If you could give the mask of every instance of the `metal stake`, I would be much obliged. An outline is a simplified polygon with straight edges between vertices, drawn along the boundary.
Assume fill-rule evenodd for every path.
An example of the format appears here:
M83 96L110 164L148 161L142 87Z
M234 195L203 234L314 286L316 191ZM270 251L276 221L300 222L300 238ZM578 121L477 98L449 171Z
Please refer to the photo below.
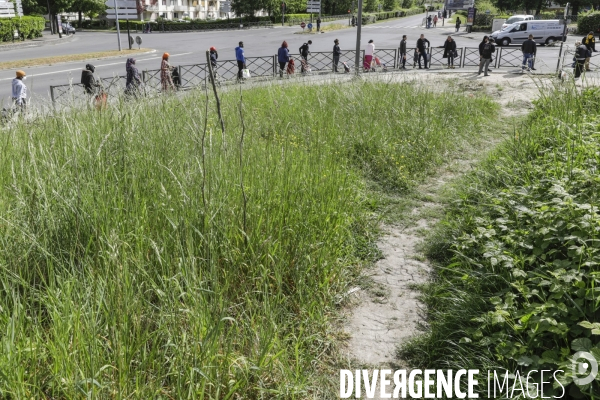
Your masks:
M355 65L355 69L357 76L359 73L360 54L361 38L362 16L362 1L364 0L358 0L358 8L357 33L356 46Z

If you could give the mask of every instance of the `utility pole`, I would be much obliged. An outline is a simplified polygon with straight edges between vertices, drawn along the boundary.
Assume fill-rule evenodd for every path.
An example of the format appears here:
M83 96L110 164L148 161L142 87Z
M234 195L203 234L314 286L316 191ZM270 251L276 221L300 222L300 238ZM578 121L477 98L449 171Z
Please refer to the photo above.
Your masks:
M360 59L361 36L362 18L362 4L363 0L358 0L358 7L357 30L356 48L355 63L355 69L357 76L359 75Z
M559 77L561 73L560 69L560 65L565 37L565 36L567 32L567 19L568 11L570 4L571 3L566 3L564 13L564 23L563 34L561 38L561 42L558 59L557 64L557 68L556 72ZM578 68L577 64L575 68Z
M286 4L284 1L282 4L282 26L284 26L285 20L285 14Z

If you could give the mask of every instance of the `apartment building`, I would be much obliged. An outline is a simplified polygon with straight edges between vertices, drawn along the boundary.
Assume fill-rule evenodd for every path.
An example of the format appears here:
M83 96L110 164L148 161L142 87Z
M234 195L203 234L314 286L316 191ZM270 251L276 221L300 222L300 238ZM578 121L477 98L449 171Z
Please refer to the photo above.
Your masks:
M226 0L141 0L145 6L145 10L143 14L144 21L154 20L160 17L170 20L175 20L187 18L194 19L227 19L228 14L220 11L220 4ZM229 13L229 17L234 17L233 13Z

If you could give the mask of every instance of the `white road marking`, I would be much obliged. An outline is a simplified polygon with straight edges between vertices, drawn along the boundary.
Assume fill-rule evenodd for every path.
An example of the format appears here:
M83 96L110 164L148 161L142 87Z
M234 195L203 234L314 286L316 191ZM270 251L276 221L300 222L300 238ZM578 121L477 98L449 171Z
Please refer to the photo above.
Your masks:
M67 72L77 71L83 68L75 68L73 69L69 69L51 72L28 75L28 77L32 77L48 75ZM94 66L97 68L102 67L122 64L122 61L118 62L99 65ZM136 62L148 61L150 60L162 58L162 56L157 56L155 57L151 57L149 58L136 60ZM193 54L191 51L187 53L183 53L170 55L170 57L174 57L179 56ZM14 78L4 78L0 80L1 81L11 80ZM75 61L71 63L80 62L80 61Z

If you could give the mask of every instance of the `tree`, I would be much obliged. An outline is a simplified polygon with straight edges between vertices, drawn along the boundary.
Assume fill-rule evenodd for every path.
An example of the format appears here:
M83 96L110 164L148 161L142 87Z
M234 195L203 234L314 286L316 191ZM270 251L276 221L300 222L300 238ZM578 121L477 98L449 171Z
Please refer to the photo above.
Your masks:
M383 3L383 9L387 11L391 11L397 8L398 6L398 0L384 0Z
M378 8L379 1L377 0L366 0L366 4L364 6L365 11L369 12L373 12L377 10Z
M90 17L95 16L105 11L107 7L102 0L74 0L70 7L69 7L68 11L78 13L79 25L80 29L82 25L83 13Z

